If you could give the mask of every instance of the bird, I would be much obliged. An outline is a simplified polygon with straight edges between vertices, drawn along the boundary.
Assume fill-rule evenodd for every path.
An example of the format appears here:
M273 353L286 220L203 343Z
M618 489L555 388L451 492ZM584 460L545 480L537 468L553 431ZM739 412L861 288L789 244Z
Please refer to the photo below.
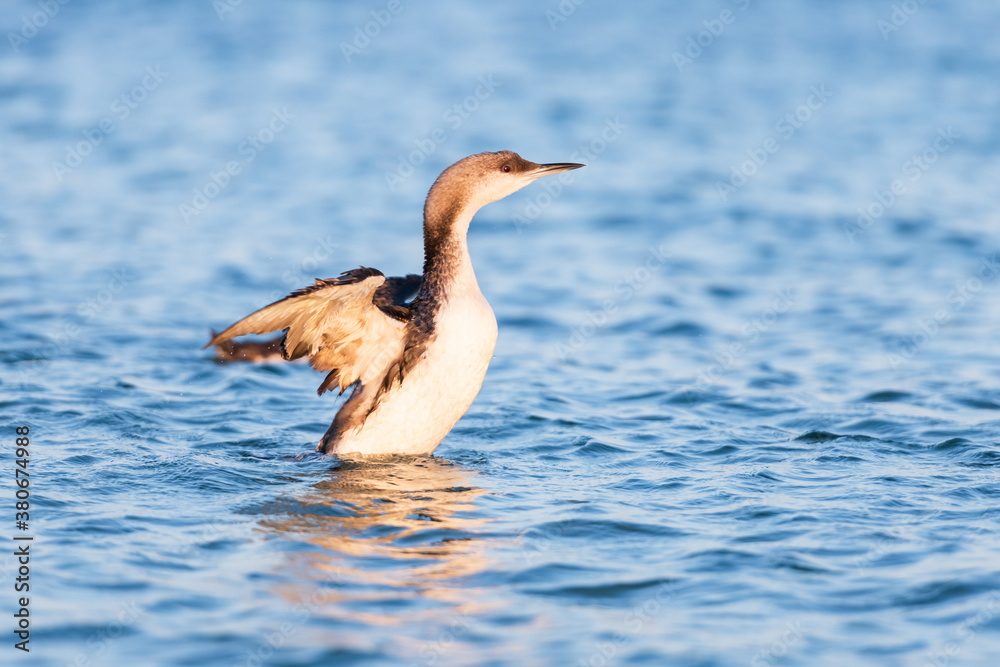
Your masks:
M586 166L571 162L540 164L526 160L511 150L469 155L445 169L430 187L423 208L424 261L422 274L387 278L380 270L362 266L332 279L322 279L254 312L213 336L205 348L215 346L220 359L253 360L279 352L288 361L307 357L313 369L327 373L317 391L321 395L330 390L351 391L316 447L319 452L340 457L347 455L401 455L430 456L478 396L499 335L495 314L479 288L468 248L467 235L473 216L484 206L516 192L537 179ZM241 344L230 339L249 334L264 334L282 330L280 341Z

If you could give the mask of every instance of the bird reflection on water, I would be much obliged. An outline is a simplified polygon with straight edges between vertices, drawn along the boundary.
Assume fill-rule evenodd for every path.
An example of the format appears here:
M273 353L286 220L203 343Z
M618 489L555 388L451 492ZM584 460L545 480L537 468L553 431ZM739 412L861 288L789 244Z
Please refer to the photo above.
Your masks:
M281 566L281 582L274 591L292 605L302 605L311 617L384 625L398 625L445 612L461 616L483 611L473 588L461 580L484 571L487 564L483 527L488 520L474 516L476 499L488 492L472 484L476 473L445 460L426 457L389 457L359 460L344 460L304 494L286 503L271 505L273 515L260 520L260 530L315 547L288 552Z

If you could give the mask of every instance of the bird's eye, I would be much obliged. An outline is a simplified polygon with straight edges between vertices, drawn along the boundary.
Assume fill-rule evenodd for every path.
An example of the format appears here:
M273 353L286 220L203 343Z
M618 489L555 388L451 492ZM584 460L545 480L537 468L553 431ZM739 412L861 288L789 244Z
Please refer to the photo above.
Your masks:
M506 173L508 173L512 170L511 169L510 165L506 165L506 164L502 166L502 171Z

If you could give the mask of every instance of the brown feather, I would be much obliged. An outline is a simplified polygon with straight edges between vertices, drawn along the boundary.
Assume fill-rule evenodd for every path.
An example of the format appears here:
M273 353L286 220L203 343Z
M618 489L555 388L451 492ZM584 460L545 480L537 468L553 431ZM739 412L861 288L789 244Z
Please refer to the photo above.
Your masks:
M281 348L284 359L291 360L307 356L314 369L330 372L317 390L321 394L338 387L341 392L357 382L380 383L386 370L405 347L405 331L411 312L405 301L420 283L419 275L387 280L380 271L365 266L344 273L336 279L316 280L315 284L298 290L242 319L211 339L209 345L224 346L230 339L238 336L284 330Z

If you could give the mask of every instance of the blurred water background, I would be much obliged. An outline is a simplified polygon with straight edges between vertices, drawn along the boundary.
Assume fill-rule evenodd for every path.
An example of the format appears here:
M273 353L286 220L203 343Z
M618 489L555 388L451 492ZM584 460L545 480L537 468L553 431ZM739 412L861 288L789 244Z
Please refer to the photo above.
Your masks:
M174 2L7 2L0 17L0 411L3 436L5 533L13 534L13 427L29 424L32 437L32 651L22 656L4 627L3 665L995 665L1000 654L1000 363L998 183L1000 179L1000 6L990 2L582 2L443 3L193 0ZM209 332L298 287L364 263L394 276L420 270L422 197L443 167L470 153L501 148L539 162L586 161L566 182L542 181L480 212L469 235L479 281L500 322L496 356L477 402L431 458L358 463L281 458L311 450L336 411L336 400L314 395L321 377L303 365L218 366L201 348ZM16 557L6 548L0 562L3 615L11 625Z

